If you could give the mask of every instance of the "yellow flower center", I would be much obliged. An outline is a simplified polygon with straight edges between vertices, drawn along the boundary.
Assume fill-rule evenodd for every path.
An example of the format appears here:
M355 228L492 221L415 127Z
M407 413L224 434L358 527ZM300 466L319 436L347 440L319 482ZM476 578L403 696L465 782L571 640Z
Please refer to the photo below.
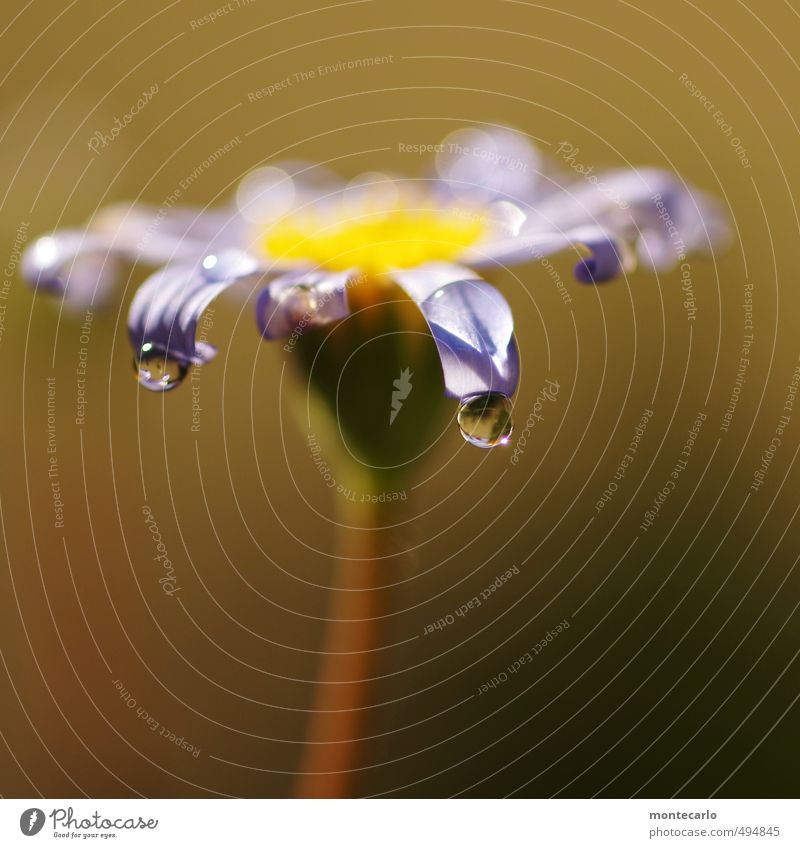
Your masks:
M295 213L274 221L264 234L262 243L267 255L278 263L287 261L310 262L320 267L332 270L343 270L354 267L368 273L382 273L394 268L413 267L434 260L451 261L478 240L485 230L485 225L480 216L466 210L435 208L417 208L400 206L387 211L344 214L338 219L311 213Z

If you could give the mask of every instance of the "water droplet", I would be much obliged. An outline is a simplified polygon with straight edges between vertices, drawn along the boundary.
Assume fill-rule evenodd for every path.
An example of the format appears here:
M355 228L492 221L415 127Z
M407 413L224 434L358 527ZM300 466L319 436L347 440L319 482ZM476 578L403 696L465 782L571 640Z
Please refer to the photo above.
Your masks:
M287 290L285 295L288 315L290 320L296 323L304 320L313 324L320 305L319 292L317 286L307 283L299 283L292 286Z
M139 383L150 391L161 392L170 390L181 384L188 372L189 368L188 364L165 354L163 350L149 341L142 345L139 356L134 358L134 368Z
M512 406L509 398L502 394L494 392L465 399L460 406L457 417L461 434L467 442L478 447L487 448L507 444L513 429Z

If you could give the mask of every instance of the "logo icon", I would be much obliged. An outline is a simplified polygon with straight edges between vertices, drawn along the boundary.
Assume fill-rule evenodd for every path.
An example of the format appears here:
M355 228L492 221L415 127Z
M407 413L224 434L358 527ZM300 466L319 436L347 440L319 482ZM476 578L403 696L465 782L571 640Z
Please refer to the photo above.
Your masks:
M40 808L29 808L23 812L20 818L20 828L23 834L30 836L37 835L45 824L45 813Z
M393 381L393 385L395 389L392 393L391 408L389 424L392 425L397 415L402 407L403 402L409 395L412 389L412 385L410 379L413 375L409 368L405 368L400 374L398 378Z

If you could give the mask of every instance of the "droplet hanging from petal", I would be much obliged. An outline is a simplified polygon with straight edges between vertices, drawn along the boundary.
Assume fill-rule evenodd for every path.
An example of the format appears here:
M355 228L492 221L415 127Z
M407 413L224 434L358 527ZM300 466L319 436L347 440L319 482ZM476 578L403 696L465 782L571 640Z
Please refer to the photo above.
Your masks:
M274 281L260 293L256 306L257 323L263 336L268 339L284 338L302 331L325 326L340 320L350 314L347 296L348 288L358 283L359 279L352 270L338 273L320 272L294 272Z
M457 418L461 434L467 442L481 448L489 448L508 443L513 429L512 406L508 396L494 392L464 399L459 408Z
M188 364L174 357L170 356L157 346L150 342L146 342L141 348L139 355L135 357L133 363L138 382L146 389L156 392L163 392L171 390L181 384L187 375L189 368Z

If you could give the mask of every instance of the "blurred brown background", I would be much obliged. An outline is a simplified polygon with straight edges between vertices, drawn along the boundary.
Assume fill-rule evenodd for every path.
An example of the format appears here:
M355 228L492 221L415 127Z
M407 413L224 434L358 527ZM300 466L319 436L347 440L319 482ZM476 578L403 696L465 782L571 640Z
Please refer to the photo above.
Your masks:
M185 190L182 203L222 203L248 169L277 157L330 161L346 176L374 169L421 173L426 161L399 151L399 143L434 143L460 124L506 124L521 129L550 153L567 140L588 167L658 164L721 197L736 224L731 250L691 264L697 318L688 321L679 270L657 278L642 271L597 290L570 282L569 307L540 265L490 275L512 304L524 367L515 415L520 431L547 377L563 387L513 466L508 451L469 451L451 423L408 488L399 535L414 557L388 562L379 679L372 688L354 793L410 795L795 795L798 791L797 458L800 410L794 410L759 492L749 487L776 430L800 351L796 276L798 221L793 189L800 176L797 117L799 10L796 3L483 2L478 4L375 0L339 4L243 2L33 2L0 20L0 235L8 282L0 354L3 382L0 488L4 542L0 578L0 791L4 796L290 795L312 699L332 574L336 506L289 411L281 353L259 341L250 310L234 297L216 305L210 338L222 352L201 374L201 431L192 433L192 391L145 395L134 382L125 325L126 307L145 270L136 269L105 310L95 309L88 346L86 422L75 425L76 372L84 314L61 313L57 303L31 293L14 271L14 244L59 226L79 226L101 205L125 198L161 204L202 161L234 138L240 141ZM394 57L377 67L326 74L253 101L247 95L301 71L370 56ZM699 412L708 415L676 488L647 532L639 524L670 475ZM754 344L730 429L719 429L738 378L746 283L752 283ZM47 379L55 378L55 429L65 528L57 528L49 483ZM151 508L181 585L178 598L164 595L143 509ZM640 449L608 505L595 510L645 409L654 410ZM456 610L514 565L520 571L479 608L426 636L425 627ZM159 93L98 156L87 147L155 83ZM501 686L476 693L566 619L571 625ZM687 78L712 102L745 154L685 85ZM553 260L565 279L575 258Z

